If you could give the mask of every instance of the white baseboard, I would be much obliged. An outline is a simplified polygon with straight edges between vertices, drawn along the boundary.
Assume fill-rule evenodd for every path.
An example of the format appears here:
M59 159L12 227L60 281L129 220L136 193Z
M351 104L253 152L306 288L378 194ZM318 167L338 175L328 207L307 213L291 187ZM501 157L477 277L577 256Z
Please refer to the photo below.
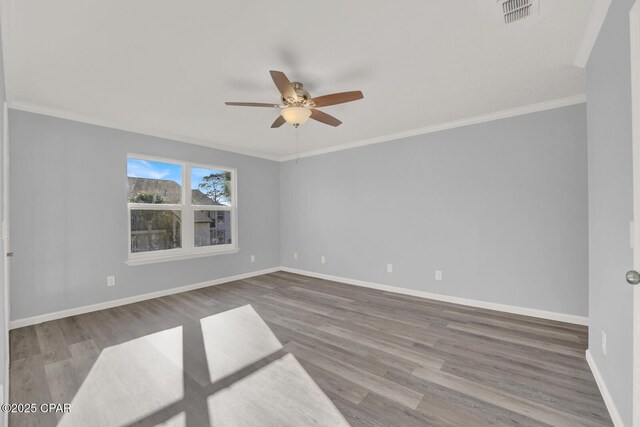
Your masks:
M280 267L266 269L232 276L169 289L144 294L105 302L86 306L69 309L47 314L21 319L10 321L10 329L14 329L35 324L67 317L91 312L120 306L151 299L184 292L234 281L270 273L280 271Z
M624 427L624 424L610 393L595 361L589 349L587 349L585 353L586 359L594 377L609 413L615 427Z
M475 300L432 293L393 286L346 278L286 267L281 267L282 271L348 284L353 285L424 298L480 308L545 319L581 325L588 325L588 319L587 317L528 308Z
M528 316L582 325L589 325L586 317L527 308L462 298L392 286L352 279L285 267L276 267L223 278L125 298L105 302L22 319L12 320L8 328L13 329L71 316L115 307L155 298L188 291L279 271L283 271L364 287L440 301L487 309Z

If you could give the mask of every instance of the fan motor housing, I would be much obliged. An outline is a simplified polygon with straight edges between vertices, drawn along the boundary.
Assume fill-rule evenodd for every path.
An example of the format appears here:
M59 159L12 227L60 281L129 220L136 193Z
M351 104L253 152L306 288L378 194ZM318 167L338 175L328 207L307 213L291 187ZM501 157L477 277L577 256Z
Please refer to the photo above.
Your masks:
M291 84L299 98L300 98L302 99L302 103L307 104L312 98L310 94L306 89L305 91L303 84L299 82L291 82ZM283 97L282 99L285 104L288 104L288 100L287 100Z

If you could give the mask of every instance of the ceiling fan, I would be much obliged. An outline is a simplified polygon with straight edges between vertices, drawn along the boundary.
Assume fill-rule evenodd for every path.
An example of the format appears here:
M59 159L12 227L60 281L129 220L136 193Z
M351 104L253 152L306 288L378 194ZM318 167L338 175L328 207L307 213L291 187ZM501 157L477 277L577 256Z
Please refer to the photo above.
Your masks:
M336 127L343 123L334 117L315 108L334 105L362 99L363 95L361 91L354 91L338 93L312 98L308 91L304 89L303 84L299 82L291 82L283 72L270 70L270 74L281 95L282 104L243 102L225 102L226 105L239 106L277 108L281 109L280 115L273 123L271 128L277 128L281 126L286 122L297 128L301 124L305 123L309 118Z

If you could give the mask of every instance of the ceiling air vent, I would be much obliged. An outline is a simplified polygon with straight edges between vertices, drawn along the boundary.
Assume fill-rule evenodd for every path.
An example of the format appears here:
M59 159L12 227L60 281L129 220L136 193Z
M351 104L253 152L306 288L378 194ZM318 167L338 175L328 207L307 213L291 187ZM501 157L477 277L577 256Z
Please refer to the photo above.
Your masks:
M532 15L533 15L537 0L498 0L499 4L501 5L504 22L507 24L523 20Z

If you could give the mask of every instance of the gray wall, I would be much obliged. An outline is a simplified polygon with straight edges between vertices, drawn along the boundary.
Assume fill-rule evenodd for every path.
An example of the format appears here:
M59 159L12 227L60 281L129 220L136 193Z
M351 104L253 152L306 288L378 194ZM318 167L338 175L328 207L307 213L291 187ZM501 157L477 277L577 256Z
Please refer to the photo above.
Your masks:
M12 319L18 319L215 279L272 267L279 266L279 163L173 141L24 112L10 110L11 187L11 238L15 256L12 262L11 295ZM129 152L236 167L238 171L239 237L240 253L137 266L127 266L127 181L126 160ZM116 287L106 287L107 275L116 275ZM256 263L250 263L250 254L256 254Z
M587 65L589 204L589 347L617 407L626 425L631 426L632 364L632 288L624 281L624 272L633 266L633 254L629 244L630 238L629 223L633 218L632 169L629 11L634 0L614 0ZM607 334L607 356L603 355L600 342L602 330Z
M281 170L281 245L283 266L447 295L576 315L587 316L587 157L585 104L568 107L302 159L283 163ZM434 281L434 270L444 271L444 281ZM386 263L393 263L393 274L386 273ZM327 256L327 264L319 263L322 255ZM294 261L292 253L297 251L299 258Z

